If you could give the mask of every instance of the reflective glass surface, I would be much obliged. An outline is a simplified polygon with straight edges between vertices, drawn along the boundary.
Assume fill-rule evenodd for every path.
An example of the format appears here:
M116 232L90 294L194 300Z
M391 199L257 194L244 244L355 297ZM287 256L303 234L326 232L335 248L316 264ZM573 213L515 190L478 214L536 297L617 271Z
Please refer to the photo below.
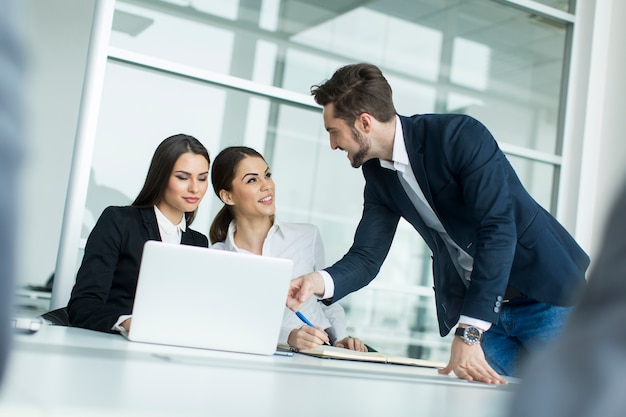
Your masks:
M192 72L235 76L234 81L215 83L109 59L83 226L83 237L87 236L102 209L111 204L129 204L142 186L152 153L159 142L171 134L183 132L198 137L214 156L227 145L245 144L262 152L270 165L277 188L277 215L284 221L315 223L321 230L328 264L337 261L349 248L362 211L364 181L360 170L351 168L343 152L331 151L319 109L241 90L237 80L252 81L255 86L274 86L286 91L309 95L310 86L328 79L339 65L367 60L381 67L392 87L398 112L405 115L435 112L458 112L472 115L485 124L500 144L549 156L560 154L558 128L567 25L489 0L361 0L329 1L265 0L260 2L117 0L111 47L136 55L138 62L146 56L186 66ZM413 228L401 220L391 251L377 278L369 286L342 299L352 334L386 352L447 361L449 340L439 338L434 306L430 251ZM555 192L557 166L522 155L509 154L509 159L531 194L548 210ZM209 189L193 227L207 235L210 222L222 204Z
M338 66L348 63L366 61L380 66L393 84L399 113L458 112L474 115L497 133L497 140L550 153L560 153L556 136L566 37L565 24L488 0L417 0L410 2L398 0L327 2L303 2L294 0L250 2L244 4L231 0L220 2L119 1L116 18L118 29L113 32L112 46L210 71L226 74L307 94L311 86L329 77ZM550 1L548 5L561 8L563 1ZM128 28L142 25L146 27L139 33Z

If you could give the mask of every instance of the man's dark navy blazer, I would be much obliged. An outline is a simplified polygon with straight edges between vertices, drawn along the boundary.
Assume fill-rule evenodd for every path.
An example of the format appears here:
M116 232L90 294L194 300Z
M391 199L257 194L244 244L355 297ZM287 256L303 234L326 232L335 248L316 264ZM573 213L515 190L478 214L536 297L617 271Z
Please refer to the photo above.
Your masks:
M434 286L440 333L444 337L457 322L460 314L497 324L502 297L508 284L529 297L553 305L571 305L585 283L585 273L590 259L565 229L528 194L489 131L477 120L465 115L433 114L408 117L400 116L407 151L413 172L429 204L454 242L475 259L468 289L457 271L439 234L426 226L408 197L395 171L381 167L379 159L372 159L361 167L366 181L363 214L357 229L353 245L342 259L327 269L335 284L333 302L367 285L377 274L390 248L400 216L411 223L424 239L433 253Z

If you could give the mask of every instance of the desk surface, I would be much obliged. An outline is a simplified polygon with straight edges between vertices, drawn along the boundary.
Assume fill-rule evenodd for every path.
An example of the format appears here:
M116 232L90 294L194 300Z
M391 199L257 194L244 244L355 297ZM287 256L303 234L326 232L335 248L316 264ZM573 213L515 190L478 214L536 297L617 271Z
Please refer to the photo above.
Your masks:
M287 416L351 415L358 416L443 416L484 417L504 415L516 384L497 386L466 382L453 377L440 375L434 369L316 358L298 354L291 356L262 356L129 342L121 336L68 327L46 326L33 335L16 335L0 397L0 416L118 416Z

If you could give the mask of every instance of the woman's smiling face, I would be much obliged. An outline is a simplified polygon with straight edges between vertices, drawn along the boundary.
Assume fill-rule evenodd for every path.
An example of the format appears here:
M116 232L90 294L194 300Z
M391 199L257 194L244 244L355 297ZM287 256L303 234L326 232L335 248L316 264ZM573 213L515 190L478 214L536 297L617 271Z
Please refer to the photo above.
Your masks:
M179 156L174 166L162 199L157 205L160 211L174 224L178 224L181 220L185 212L192 212L197 209L200 202L206 193L208 186L209 164L205 157L191 152L186 152Z
M238 164L232 184L232 191L222 190L220 196L225 203L231 205L236 216L252 217L261 216L270 216L275 214L275 184L271 177L271 172L263 158L248 156L241 160Z

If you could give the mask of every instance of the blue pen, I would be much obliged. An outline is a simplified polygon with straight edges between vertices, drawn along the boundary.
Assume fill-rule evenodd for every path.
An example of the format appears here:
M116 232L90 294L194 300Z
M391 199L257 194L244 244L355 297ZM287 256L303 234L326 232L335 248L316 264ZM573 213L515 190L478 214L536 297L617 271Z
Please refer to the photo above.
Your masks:
M311 327L316 327L299 311L295 313L304 323Z
M299 311L295 313L303 322L309 326L314 328L315 326ZM323 343L326 345L330 345L330 343L326 342Z

